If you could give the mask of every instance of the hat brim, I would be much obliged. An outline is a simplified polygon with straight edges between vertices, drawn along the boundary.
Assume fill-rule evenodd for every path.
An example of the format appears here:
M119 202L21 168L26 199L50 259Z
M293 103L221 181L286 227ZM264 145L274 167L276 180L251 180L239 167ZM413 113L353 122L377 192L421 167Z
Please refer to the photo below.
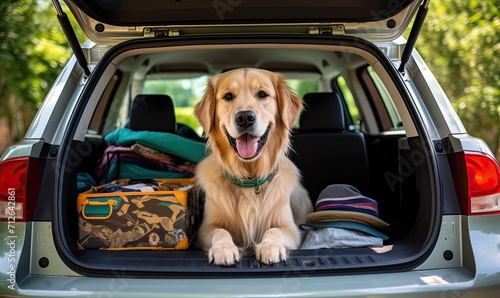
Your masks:
M306 223L323 222L344 221L355 222L371 226L375 228L384 228L390 225L389 224L378 218L368 214L357 212L350 211L332 210L326 210L322 211L318 211L310 213L306 218Z
M372 227L367 225L356 222L344 221L330 221L328 222L316 222L303 224L303 226L308 226L314 228L337 228L354 230L359 231L372 236L380 238L383 240L387 240L390 238L384 234Z

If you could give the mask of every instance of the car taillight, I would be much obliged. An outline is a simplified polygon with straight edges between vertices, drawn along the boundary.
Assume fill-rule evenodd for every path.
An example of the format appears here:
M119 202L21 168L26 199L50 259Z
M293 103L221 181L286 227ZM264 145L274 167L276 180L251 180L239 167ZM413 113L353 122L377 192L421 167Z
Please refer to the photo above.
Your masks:
M469 205L469 214L500 212L500 171L497 161L488 155L468 152L466 152L465 156L467 171Z
M17 221L25 222L31 220L39 191L42 178L43 168L43 162L38 159L27 157L19 157L3 160L0 164L0 220L12 222Z

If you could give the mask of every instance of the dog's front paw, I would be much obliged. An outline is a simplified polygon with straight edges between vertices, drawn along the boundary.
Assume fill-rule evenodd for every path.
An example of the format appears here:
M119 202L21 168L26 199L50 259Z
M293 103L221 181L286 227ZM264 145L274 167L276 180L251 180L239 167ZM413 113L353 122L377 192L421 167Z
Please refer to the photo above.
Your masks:
M277 263L281 261L286 260L287 254L286 248L282 243L278 242L262 242L256 245L255 248L256 259L265 264Z
M224 242L216 244L210 248L208 254L209 262L218 265L231 265L239 261L240 257L239 251L237 247L234 243L230 242Z

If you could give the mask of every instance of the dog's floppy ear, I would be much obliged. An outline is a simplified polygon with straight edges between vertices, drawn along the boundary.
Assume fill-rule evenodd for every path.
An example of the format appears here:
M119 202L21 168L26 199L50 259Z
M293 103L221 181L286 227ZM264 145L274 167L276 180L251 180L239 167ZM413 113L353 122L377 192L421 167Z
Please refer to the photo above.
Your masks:
M196 104L194 108L194 114L202 126L204 130L207 135L213 129L215 121L215 101L216 103L215 85L217 81L217 77L213 77L207 81L207 87L204 95L201 101Z
M283 122L287 129L291 130L293 124L296 119L299 115L303 108L303 103L301 99L296 94L287 84L284 78L281 74L276 74L276 82L275 84L278 97L278 104L280 112L281 118Z

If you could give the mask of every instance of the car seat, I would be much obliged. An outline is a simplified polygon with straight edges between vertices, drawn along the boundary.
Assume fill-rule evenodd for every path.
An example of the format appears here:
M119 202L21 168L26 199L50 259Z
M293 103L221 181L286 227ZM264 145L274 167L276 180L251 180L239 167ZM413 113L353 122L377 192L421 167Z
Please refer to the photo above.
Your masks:
M367 194L369 190L369 173L367 149L364 137L361 132L346 129L343 101L337 93L324 92L322 93L309 93L304 96L305 109L299 120L300 127L292 136L292 149L290 156L300 170L303 177L303 182L310 195L311 199L315 201L322 190L330 184L348 184L354 186L363 194Z

